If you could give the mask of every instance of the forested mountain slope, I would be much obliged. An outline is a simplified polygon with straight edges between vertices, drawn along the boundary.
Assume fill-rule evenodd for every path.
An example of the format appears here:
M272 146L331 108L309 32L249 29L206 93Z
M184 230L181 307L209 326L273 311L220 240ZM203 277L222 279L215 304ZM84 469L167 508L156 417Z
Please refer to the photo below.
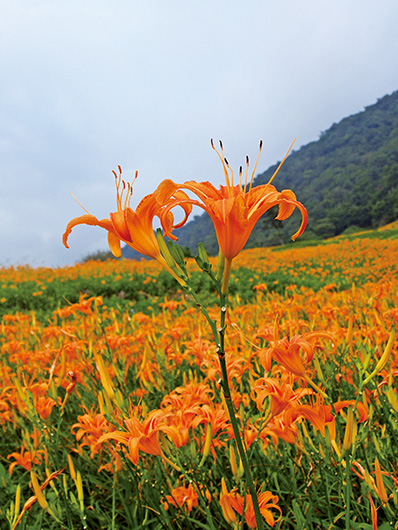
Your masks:
M383 97L360 113L347 117L321 134L319 139L300 148L288 157L273 184L280 190L287 188L294 190L298 200L306 206L309 214L308 227L303 237L313 239L330 237L355 228L374 228L398 219L398 91ZM300 224L300 216L297 211L289 220L282 223L272 221L276 214L276 208L264 216L255 228L246 247L269 246L287 242ZM217 252L217 244L212 224L206 213L196 217L176 232L181 247L189 247L195 253L198 241L203 241L210 252ZM254 179L254 185L267 184L279 162ZM126 248L123 253L126 257L131 256L130 249Z

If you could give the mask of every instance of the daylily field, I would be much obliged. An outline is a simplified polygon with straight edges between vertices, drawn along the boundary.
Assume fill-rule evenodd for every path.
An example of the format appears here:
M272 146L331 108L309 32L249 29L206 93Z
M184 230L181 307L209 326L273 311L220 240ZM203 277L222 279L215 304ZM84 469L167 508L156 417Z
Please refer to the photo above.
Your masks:
M154 261L113 260L57 269L32 269L28 267L0 269L1 353L0 376L0 528L39 529L200 529L257 528L245 473L236 448L229 409L220 386L220 365L209 327L194 298ZM225 315L225 356L236 419L243 436L264 528L299 529L398 529L398 354L395 328L398 322L398 232L392 229L305 247L292 245L281 249L244 250L234 261L230 281L230 296ZM187 267L198 296L207 301L210 318L220 324L220 310L208 276L190 259Z

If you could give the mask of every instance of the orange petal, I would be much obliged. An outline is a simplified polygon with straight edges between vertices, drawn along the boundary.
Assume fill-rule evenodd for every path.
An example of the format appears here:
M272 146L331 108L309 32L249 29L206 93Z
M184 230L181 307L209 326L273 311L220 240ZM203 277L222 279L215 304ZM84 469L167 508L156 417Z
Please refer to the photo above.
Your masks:
M119 235L119 239L122 239L126 241L131 241L130 236L129 230L126 222L125 213L125 209L114 213L110 213L110 218L112 222L115 232Z
M80 216L73 219L69 222L63 235L62 238L63 243L66 248L69 248L67 241L69 236L71 232L74 227L81 224L85 224L93 226L98 226L112 232L114 231L112 223L109 219L98 220L96 217L90 214L87 214Z
M279 203L279 207L278 216L275 218L279 220L284 220L288 218L293 212L295 208L297 203L295 193L290 190L283 190L280 194L281 203ZM286 201L282 199L287 199Z
M120 240L118 236L112 232L108 232L108 241L109 247L112 253L115 257L120 258L122 254L121 251L121 247Z

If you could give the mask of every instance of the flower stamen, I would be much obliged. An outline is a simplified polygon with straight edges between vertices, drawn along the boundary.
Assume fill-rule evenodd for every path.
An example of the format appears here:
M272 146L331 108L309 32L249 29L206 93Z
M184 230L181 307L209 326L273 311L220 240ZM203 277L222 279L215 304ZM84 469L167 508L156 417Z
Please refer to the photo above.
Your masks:
M223 146L221 140L218 142L220 143L221 155L218 151L214 146L213 139L211 139L210 142L213 149L217 154L222 164L227 186L229 192L231 188L231 186L228 173L226 163L225 165L225 160L223 152Z
M243 189L244 194L246 194L247 182L248 175L249 163L249 158L250 157L246 156L246 165L245 176L245 180L244 191Z
M69 192L70 194L83 209L87 214L91 215L90 213L80 202L73 194L72 192Z
M122 172L120 164L118 167L119 172L118 176L114 170L111 170L115 177L115 181L117 194L116 199L117 207L118 212L122 209L121 206L121 198L123 191L121 194L120 191L120 186L122 181L121 178Z
M115 181L117 193L116 199L117 207L117 211L122 211L130 207L130 203L133 192L133 185L138 176L138 171L136 171L133 181L131 183L127 182L127 186L125 181L121 179L122 171L121 167L118 165L119 175L117 175L115 171L112 171L115 177ZM123 196L127 187L126 195L124 198L124 203L122 207Z
M271 184L274 179L285 161L291 150L296 140L296 138L294 138L294 139L285 155L283 159L278 166L278 167L267 184L267 186Z
M257 157L253 170L251 177L251 179L248 193L250 197L250 194L252 187L255 173L256 169L259 159L262 149L262 140L260 140L259 149ZM248 156L247 158L247 165L248 163Z
M228 162L226 158L224 158L225 163L228 169L230 170L231 174L231 185L233 188L234 184L233 175L233 171Z

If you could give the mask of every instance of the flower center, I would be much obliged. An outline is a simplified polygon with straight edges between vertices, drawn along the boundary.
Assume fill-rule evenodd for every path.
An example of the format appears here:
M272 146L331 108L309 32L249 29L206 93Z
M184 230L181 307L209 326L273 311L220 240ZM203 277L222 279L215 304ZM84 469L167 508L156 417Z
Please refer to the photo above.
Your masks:
M233 175L233 171L224 155L223 149L223 145L221 140L219 141L221 154L214 146L213 139L211 139L211 146L216 152L222 164L226 181L227 188L229 197L232 197L234 195L233 190L234 184ZM250 157L246 156L246 165L244 185L242 183L242 166L240 166L239 173L239 180L240 188L243 189L243 194L246 195L247 184L248 178L249 162L249 158ZM248 196L251 190L255 173L259 159L262 149L262 139L259 145L259 149L256 161L251 175ZM230 173L229 177L228 169Z

